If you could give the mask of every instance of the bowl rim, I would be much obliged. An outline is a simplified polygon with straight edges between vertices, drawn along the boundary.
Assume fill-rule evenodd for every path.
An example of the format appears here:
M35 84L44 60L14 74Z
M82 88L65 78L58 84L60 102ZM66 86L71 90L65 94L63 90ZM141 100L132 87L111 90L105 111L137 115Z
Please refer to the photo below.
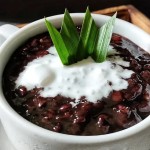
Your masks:
M8 103L3 94L2 89L2 83L1 81L0 90L0 111L2 111L9 116L9 118L13 120L13 122L17 122L21 127L30 132L40 136L47 139L53 139L66 143L85 144L104 143L115 141L127 138L136 134L137 133L141 132L147 128L150 127L150 116L149 116L145 119L139 123L127 129L113 133L102 135L86 136L70 135L53 132L38 126L28 121L21 116L14 110L11 107ZM34 25L39 25L43 23L45 19L40 19L29 24L22 28L9 38L0 48L0 55L8 45L8 43L15 40L14 37L16 37L30 28L32 28L36 26ZM142 30L135 26L125 21L118 19L117 18L117 22L124 24L125 26L133 28L141 34L145 36L150 40L150 36ZM92 14L92 16L96 19L101 19L105 21L111 17L103 15L96 14ZM59 15L57 15L49 17L47 17L47 19L52 21L57 20L62 20L63 16L63 14ZM71 13L71 16L75 19L83 19L84 13Z

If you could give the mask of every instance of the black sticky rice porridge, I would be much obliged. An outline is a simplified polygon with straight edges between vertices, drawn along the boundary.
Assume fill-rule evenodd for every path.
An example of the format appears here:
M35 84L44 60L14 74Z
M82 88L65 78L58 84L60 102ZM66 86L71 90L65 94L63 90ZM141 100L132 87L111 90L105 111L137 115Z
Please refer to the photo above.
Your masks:
M88 99L83 95L78 101L75 106L71 104L76 102L74 98L67 97L60 95L60 94L54 97L41 97L40 92L44 87L36 87L30 90L23 86L16 87L16 81L20 73L24 70L26 65L33 60L44 56L49 54L48 49L53 45L48 33L44 33L36 36L28 40L27 42L17 49L11 57L5 68L3 75L3 88L4 94L7 100L14 109L17 112L26 119L35 124L44 128L52 131L66 134L77 135L99 135L111 133L119 131L130 127L136 124L146 118L150 113L150 55L139 47L127 39L117 34L113 34L111 41L111 45L118 52L107 57L110 58L117 56L122 57L123 60L129 62L130 66L122 66L122 68L134 71L130 78L126 79L128 86L126 89L116 91L114 90L110 92L108 96L103 98L99 99L95 102L88 101ZM109 82L109 86L113 86L111 82Z

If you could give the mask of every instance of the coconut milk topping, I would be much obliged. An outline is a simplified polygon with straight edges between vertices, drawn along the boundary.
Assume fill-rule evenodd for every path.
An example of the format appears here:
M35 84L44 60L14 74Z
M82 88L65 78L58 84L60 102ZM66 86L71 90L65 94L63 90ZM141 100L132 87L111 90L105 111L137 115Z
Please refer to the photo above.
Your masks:
M16 87L20 86L20 85L24 86L29 90L34 89L32 88L39 87L37 88L43 87L43 90L39 93L43 97L54 97L60 94L66 97L74 98L77 100L83 96L85 96L90 102L95 102L103 97L107 97L111 91L116 90L116 91L126 89L128 85L127 81L124 79L130 78L133 71L121 68L121 66L125 66L125 67L129 66L129 62L124 61L121 57L116 57L110 58L106 61L102 63L97 63L90 57L79 62L75 64L67 66L62 65L58 55L54 47L51 47L49 50L50 54L44 56L34 60L28 64L25 68L25 70L21 73L16 81Z

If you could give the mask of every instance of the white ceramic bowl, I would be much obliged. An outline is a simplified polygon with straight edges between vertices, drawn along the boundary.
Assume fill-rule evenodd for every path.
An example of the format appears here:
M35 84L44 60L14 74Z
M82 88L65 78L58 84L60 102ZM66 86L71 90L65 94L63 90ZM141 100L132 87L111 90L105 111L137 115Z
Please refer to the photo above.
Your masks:
M21 45L25 41L31 37L47 30L43 19L32 23L24 27L18 31L5 41L5 42L0 48L0 109L0 118L7 134L9 138L16 148L18 150L149 150L150 146L150 141L149 143L150 135L150 116L143 121L132 127L115 133L105 135L91 136L78 136L68 135L52 132L37 126L24 119L13 110L6 100L3 94L2 87L2 76L3 70L9 58L15 49ZM138 45L143 48L150 53L150 36L140 29L129 23L121 20L117 19L115 26L114 32L124 36L131 40ZM61 22L64 15L53 16L48 18L56 27L60 27ZM100 26L110 18L102 15L93 15L94 18L98 26ZM75 23L78 25L81 24L84 14L80 13L71 14Z

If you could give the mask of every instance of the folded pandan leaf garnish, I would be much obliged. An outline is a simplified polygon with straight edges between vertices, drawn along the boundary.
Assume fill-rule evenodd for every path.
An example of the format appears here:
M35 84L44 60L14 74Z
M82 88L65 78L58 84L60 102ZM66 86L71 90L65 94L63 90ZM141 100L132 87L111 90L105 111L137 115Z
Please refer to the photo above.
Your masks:
M99 28L96 24L90 13L89 8L87 8L83 22L80 34L80 36L75 25L67 9L65 11L63 21L62 23L60 32L54 27L52 23L45 19L45 22L51 38L61 60L64 65L70 65L77 62L90 56L97 62L102 62L106 60L107 54L109 47L110 42L117 13L114 14L103 26Z

